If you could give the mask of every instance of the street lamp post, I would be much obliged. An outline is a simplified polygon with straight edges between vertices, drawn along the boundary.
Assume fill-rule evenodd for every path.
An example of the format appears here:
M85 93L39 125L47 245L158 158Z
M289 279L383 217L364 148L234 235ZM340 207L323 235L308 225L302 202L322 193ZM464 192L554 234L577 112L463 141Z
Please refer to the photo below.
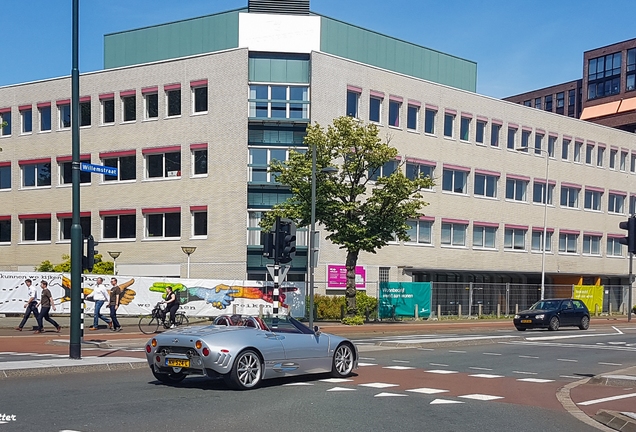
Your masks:
M543 193L544 211L543 220L542 243L541 270L541 283L540 298L542 301L545 297L545 261L547 245L547 214L548 204L547 197L548 199L549 179L548 180L549 172L549 162L550 156L547 150L542 148L535 148L532 150L545 153L545 157L546 161L545 166L545 184ZM518 151L525 152L529 151L529 147L520 147L515 149Z
M114 272L113 270L114 275L117 275L116 259L121 255L121 252L119 251L108 251L108 253L114 261Z
M196 247L188 246L182 246L181 248L183 252L187 255L187 277L189 280L190 276L190 255L194 253L196 251Z

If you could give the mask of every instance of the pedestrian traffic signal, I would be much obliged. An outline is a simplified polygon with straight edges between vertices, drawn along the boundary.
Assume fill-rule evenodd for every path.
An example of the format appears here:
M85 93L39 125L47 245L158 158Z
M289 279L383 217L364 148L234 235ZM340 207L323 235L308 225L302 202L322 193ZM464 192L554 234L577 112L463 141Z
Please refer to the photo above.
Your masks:
M619 223L619 228L627 230L627 237L623 237L618 239L619 243L626 245L629 253L636 253L636 217L632 216L626 221Z
M280 263L288 263L292 261L296 252L296 227L292 220L286 219L280 219L279 229L277 233L278 252L277 256Z
M86 240L86 254L83 258L82 266L84 270L92 271L94 266L94 257L96 253L95 248L95 242L93 236L89 235Z

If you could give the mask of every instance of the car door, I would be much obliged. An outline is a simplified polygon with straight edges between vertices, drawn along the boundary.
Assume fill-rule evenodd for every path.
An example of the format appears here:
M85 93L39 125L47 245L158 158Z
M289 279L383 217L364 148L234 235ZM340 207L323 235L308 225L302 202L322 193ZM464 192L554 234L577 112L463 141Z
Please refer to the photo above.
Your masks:
M291 323L281 320L276 328L270 329L276 333L278 340L282 343L285 353L285 367L288 374L303 374L327 372L331 369L331 357L329 351L330 344L328 335L309 333L302 332Z
M574 325L577 321L577 313L575 309L571 300L565 300L561 303L560 310L561 308L560 315L561 326L569 326Z

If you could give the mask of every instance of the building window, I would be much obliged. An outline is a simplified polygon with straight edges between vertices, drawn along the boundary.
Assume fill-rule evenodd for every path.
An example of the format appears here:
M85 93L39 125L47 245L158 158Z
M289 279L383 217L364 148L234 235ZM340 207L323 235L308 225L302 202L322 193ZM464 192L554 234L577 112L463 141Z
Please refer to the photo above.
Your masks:
M51 220L50 217L48 218L22 219L22 241L27 242L51 242Z
M546 183L542 182L534 181L533 186L533 203L545 204ZM553 195L554 185L548 183L547 190L547 205L553 205Z
M568 116L571 117L575 117L576 94L574 89L572 89L568 91Z
M51 129L51 109L50 105L46 106L39 107L40 123L40 131L50 131Z
M435 134L435 120L437 112L436 110L430 109L425 109L425 130L424 128L425 133L430 134Z
M287 160L287 149L283 148L249 148L249 181L256 183L272 183L276 182L275 174L268 172L269 166L272 161L275 160L283 162Z
M527 180L511 178L506 178L506 199L510 200L526 202L526 191L528 182Z
M537 133L535 135L535 146L534 153L540 155L542 151L542 144L544 136L544 135Z
M407 110L407 129L412 130L417 130L418 128L419 107L414 105L408 105Z
M635 173L636 173L636 154L632 153L630 161L630 172Z
M424 164L420 164L413 162L408 162L407 160L406 167L406 177L410 180L414 180L418 178L424 178L429 177L427 178L433 179L434 166Z
M60 178L60 184L72 184L72 161L62 162L59 164ZM91 172L80 171L80 183L85 184L91 183ZM90 163L90 159L82 159L81 162L86 162Z
M629 212L630 215L635 215L636 213L636 196L632 195L630 195Z
M564 253L569 253L573 254L577 253L577 248L578 234L572 233L559 233L559 252Z
M47 187L51 186L51 162L41 162L43 163L28 164L22 165L22 187Z
M611 169L615 169L616 167L616 162L618 150L616 149L612 149L610 150L609 167Z
M542 109L542 99L541 97L537 97L536 99L535 97L534 107L538 109Z
M109 98L101 100L102 118L102 124L111 124L115 122L115 104L113 98Z
M516 135L517 129L512 127L508 127L507 142L507 148L513 150L516 148Z
M181 212L171 212L169 213L149 213L145 215L146 231L146 238L178 238L181 234Z
M9 162L8 165L0 165L0 190L9 189L11 189L11 166Z
M206 237L208 233L208 226L207 222L208 214L207 210L205 211L192 211L192 237Z
M90 99L88 101L80 102L79 106L80 126L81 127L91 126L91 104Z
M545 96L545 111L547 111L552 112L553 108L553 97L552 95L549 95Z
M460 246L466 246L466 230L467 226L465 224L455 223L444 223L443 221L441 232L441 245Z
M369 102L369 121L376 123L381 123L381 113L382 99L377 97L371 96Z
M574 162L580 163L581 161L581 152L583 144L582 142L575 142L574 151L574 156L573 158Z
M444 168L443 171L442 186L442 190L462 194L466 194L467 180L467 173L463 171Z
M358 118L360 93L353 91L347 91L346 108L346 115L354 118ZM251 99L268 99L266 94L267 86L250 86L250 90L252 94L250 96ZM262 103L256 106L257 115L260 107L260 112L267 108ZM260 117L259 115L253 116L250 113L250 117Z
M532 101L530 100L525 100L524 102L523 100L523 105L527 107L531 107L532 105Z
M480 144L484 144L485 138L485 131L487 123L486 122L481 120L477 120L476 125L476 135L475 139L476 143Z
M604 97L620 93L620 80L622 53L616 53L588 60L588 100Z
M379 282L389 282L390 280L390 268L388 267L380 267L379 270Z
M626 171L626 166L627 162L628 152L621 152L620 161L620 171Z
M600 251L600 245L602 237L593 235L583 235L583 254L594 255L600 256L601 252Z
M32 114L33 112L31 108L27 109L25 109L20 111L21 117L21 133L23 134L27 134L32 132Z
M470 127L471 119L467 117L461 117L460 126L460 140L465 141L469 141L470 137Z
M452 138L453 136L455 114L445 113L444 118L444 136L447 137Z
M249 114L249 118L276 118L305 119L309 119L309 88L305 86L263 85L250 85ZM348 91L347 96L347 115L358 119L359 111L359 93ZM355 94L355 102L354 106L350 106L350 93Z
M584 207L586 210L601 211L602 192L599 191L586 189L584 199Z
M556 113L560 114L564 114L565 96L564 92L558 92L556 95Z
M473 247L477 248L496 249L495 239L496 241L497 227L481 226L473 226Z
M389 100L389 126L400 127L400 113L402 104L398 101L393 100Z
M10 136L11 134L11 124L12 126L11 117L11 113L10 108L9 108L4 111L0 113L0 125L4 124L4 126L0 127L0 136Z
M103 239L132 239L136 238L136 214L121 214L123 215L103 216Z
M613 193L609 193L608 200L608 212L621 214L625 214L625 195L620 195Z
M543 229L539 230L533 230L532 234L531 247L532 251L539 251L539 252L543 251L544 246L543 237ZM547 243L545 244L545 248L546 252L551 252L552 236L552 232L546 230L546 235Z
M618 240L620 239L616 238L608 237L607 240L607 255L610 256L622 257L623 255L622 245Z
M122 97L123 114L123 122L132 122L136 121L136 95L126 96Z
M504 249L513 250L526 250L525 241L526 233L527 229L515 228L505 228L504 235Z
M166 91L166 95L167 117L176 117L181 115L181 90L180 88Z
M260 226L261 220L265 213L266 212L260 211L248 211L248 237L247 244L253 246L262 245L261 238L262 230Z
M145 119L154 119L158 118L159 114L158 101L158 92L153 92L151 93L147 93L143 95L144 101L144 113Z
M497 198L497 189L498 177L494 175L482 174L478 174L476 173L474 177L474 196L481 196L493 198Z
M561 186L561 196L560 205L563 207L578 208L578 201L579 189L571 187Z
M592 163L593 155L594 145L587 145L586 148L585 163L589 165L593 164Z
M492 147L498 147L499 145L499 141L500 135L501 125L496 124L492 124L491 127L491 137L490 142Z
M60 228L60 240L64 241L67 240L71 240L71 234L72 218L70 217L59 218ZM86 238L91 232L91 216L85 216L80 218L80 223L82 231L83 237Z
M181 176L181 153L177 150L176 152L156 153L158 154L153 153L145 155L146 165L146 178L172 178Z
M636 89L636 47L631 49L627 50L626 79L626 91L632 91Z
M10 243L11 241L11 220L9 216L8 218L4 218L0 219L0 243Z
M432 221L414 220L409 220L405 223L410 227L407 230L407 235L410 237L409 242L411 243L424 244L432 245Z
M529 142L531 133L531 131L527 130L522 130L521 141L521 146L524 150L522 151L526 152L529 146Z
M562 141L562 160L563 160L567 161L569 158L569 149L571 141L569 139L565 139L565 137Z
M604 161L604 156L605 150L604 148L599 146L597 150L597 167L603 167Z
M204 175L208 173L208 148L202 148L200 149L192 149L192 173L196 176L200 175Z
M548 150L547 148L548 153L548 157L555 158L555 150L557 137L553 136L549 136L548 141Z
M71 128L71 107L69 103L65 103L58 105L59 124L59 128L62 129Z
M136 180L136 155L129 155L131 156L126 156L107 158L109 157L103 159L103 165L110 167L118 168L118 175L114 176L104 175L104 182L113 181L119 181Z
M208 86L207 85L201 86L192 87L193 111L195 113L204 113L208 111Z
M369 180L375 181L380 177L388 177L394 173L398 168L398 161L388 161L382 166L373 170L369 170L368 176Z

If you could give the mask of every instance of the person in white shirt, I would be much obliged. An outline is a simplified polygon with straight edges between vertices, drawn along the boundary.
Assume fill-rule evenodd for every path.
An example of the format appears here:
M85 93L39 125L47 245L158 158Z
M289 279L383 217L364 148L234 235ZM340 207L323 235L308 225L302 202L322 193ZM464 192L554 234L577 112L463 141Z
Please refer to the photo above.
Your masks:
M24 306L26 310L23 318L16 330L21 331L32 313L38 322L38 329L39 327L39 319L38 321L39 314L37 306L39 301L39 294L36 287L32 285L31 279L26 279L25 284L28 289L28 294L29 298Z
M97 285L93 288L93 292L87 296L87 299L93 299L95 302L94 316L93 325L88 330L97 330L98 328L99 319L101 319L108 324L108 328L112 328L112 322L108 319L101 315L100 311L105 302L109 300L109 295L108 291L106 287L103 283L103 279L101 277L96 279Z

